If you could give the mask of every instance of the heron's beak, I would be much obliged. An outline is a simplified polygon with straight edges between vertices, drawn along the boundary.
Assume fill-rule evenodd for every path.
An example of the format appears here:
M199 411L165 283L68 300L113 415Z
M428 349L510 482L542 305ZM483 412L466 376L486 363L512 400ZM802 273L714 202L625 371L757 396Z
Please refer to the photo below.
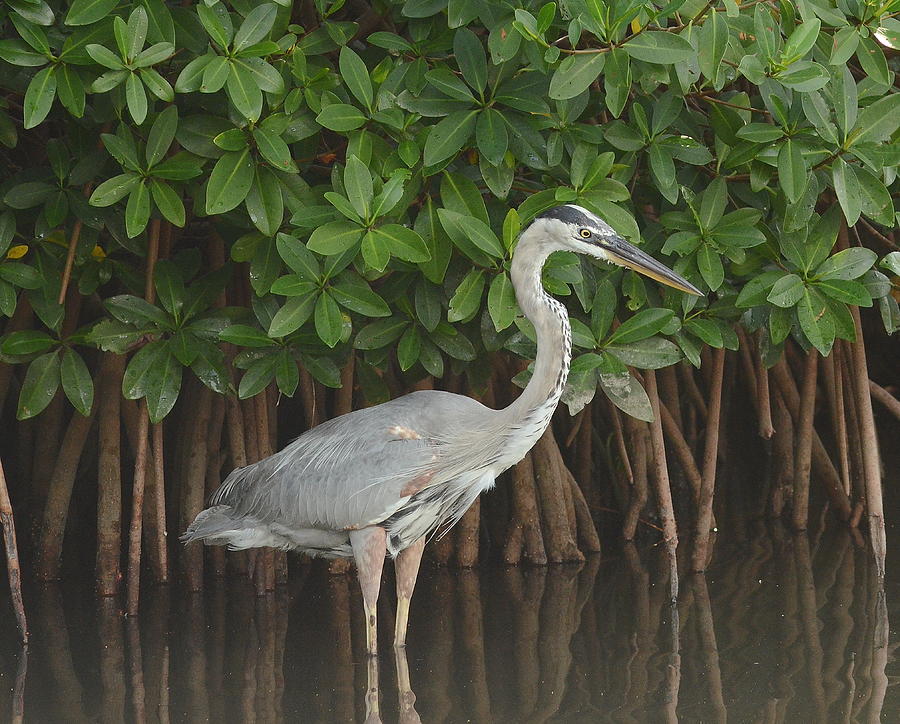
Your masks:
M684 292L700 296L704 296L702 292L688 281L649 255L619 236L605 237L599 244L600 248L605 252L604 257L606 261L631 269L650 278Z

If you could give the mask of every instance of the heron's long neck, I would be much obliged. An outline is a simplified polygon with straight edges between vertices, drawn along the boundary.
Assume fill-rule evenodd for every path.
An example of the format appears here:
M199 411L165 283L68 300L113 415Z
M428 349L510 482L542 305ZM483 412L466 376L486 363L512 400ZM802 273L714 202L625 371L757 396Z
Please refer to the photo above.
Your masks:
M571 329L565 307L544 292L541 281L541 270L550 252L527 232L520 239L512 262L511 277L519 305L525 315L534 325L537 337L537 353L532 377L523 392L515 401L502 411L505 423L518 428L536 426L534 431L540 436L560 399L568 374L571 351Z

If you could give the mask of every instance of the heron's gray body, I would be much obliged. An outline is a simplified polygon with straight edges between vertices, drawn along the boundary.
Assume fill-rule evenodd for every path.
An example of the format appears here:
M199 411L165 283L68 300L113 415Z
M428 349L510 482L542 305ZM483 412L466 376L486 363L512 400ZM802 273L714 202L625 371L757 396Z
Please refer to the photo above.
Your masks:
M544 292L539 278L544 261L554 249L540 246L523 235L511 271L520 306L535 325L539 350L531 383L511 406L495 411L468 397L440 391L418 391L374 407L352 412L313 428L279 452L252 465L233 471L210 500L211 507L199 514L183 538L227 545L235 549L268 546L328 557L352 555L349 532L377 524L386 529L388 552L394 555L419 539L454 524L482 492L491 487L499 474L521 460L547 427L564 388L570 357L571 334L566 308ZM541 345L542 339L554 341Z
M371 525L385 524L393 554L429 530L416 534L418 516L409 516L410 511L436 507L432 481L439 463L454 452L448 449L443 421L452 420L463 425L467 419L475 420L490 410L471 398L438 391L418 391L375 407L351 412L313 428L278 453L249 466L233 471L210 500L211 508L200 515L189 531L189 537L228 544L233 548L270 546L329 557L351 555L348 532ZM448 480L442 482L443 489L458 481ZM446 501L443 507L454 508L453 501Z

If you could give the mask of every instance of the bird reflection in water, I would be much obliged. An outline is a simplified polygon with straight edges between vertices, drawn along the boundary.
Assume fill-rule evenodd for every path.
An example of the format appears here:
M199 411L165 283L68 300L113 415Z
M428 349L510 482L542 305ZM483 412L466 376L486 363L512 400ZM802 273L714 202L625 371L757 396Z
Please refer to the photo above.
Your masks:
M89 590L51 585L28 591L34 630L27 661L17 653L14 624L0 623L0 720L47 722L420 722L476 721L480 722L607 721L877 721L895 695L886 593L878 587L867 552L844 533L821 537L792 534L780 528L763 536L753 530L740 548L716 547L721 566L702 576L683 573L678 603L670 603L668 562L661 551L626 546L621 554L577 566L485 568L479 571L424 570L428 580L413 611L406 651L384 644L379 658L367 657L361 598L352 576L330 576L316 564L292 569L289 586L259 598L251 585L236 579L213 582L202 595L167 588L147 589L139 618L125 618L115 599L96 599ZM393 600L385 597L377 610L387 632L394 617Z
M397 721L401 724L421 724L421 719L415 707L416 696L411 687L406 647L395 647L393 650L396 669L396 678L398 702L397 710L398 714ZM382 724L380 700L379 658L369 656L367 660L367 684L365 700L366 712L365 724Z

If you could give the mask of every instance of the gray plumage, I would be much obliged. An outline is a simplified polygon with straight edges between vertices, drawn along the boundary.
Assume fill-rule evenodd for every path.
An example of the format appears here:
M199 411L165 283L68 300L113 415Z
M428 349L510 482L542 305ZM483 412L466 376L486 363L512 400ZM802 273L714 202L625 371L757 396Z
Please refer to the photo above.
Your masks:
M582 207L567 205L553 209L537 219L521 234L511 265L511 278L520 308L536 329L538 351L531 379L522 394L507 408L494 411L467 397L440 391L418 391L383 404L347 414L311 429L275 455L231 473L184 535L183 540L227 545L237 549L264 546L299 550L315 556L356 556L367 607L373 611L381 565L371 562L407 550L416 551L405 578L412 578L400 596L407 607L398 612L397 642L405 635L406 615L424 538L454 525L481 492L491 487L499 474L521 460L547 428L564 388L570 360L571 332L566 308L543 290L540 270L553 251L570 250L631 268L684 291L700 294L691 284L620 237L603 221ZM369 616L369 652L375 647L374 618Z
M298 549L312 555L332 556L351 555L347 531L387 521L391 553L396 553L411 541L405 530L411 526L407 511L421 507L428 498L427 487L418 494L402 494L407 486L416 487L415 479L451 462L454 446L449 446L444 421L459 425L479 420L492 411L470 398L439 391L418 391L375 407L358 410L331 420L308 431L279 452L252 465L233 471L210 499L210 509L201 513L187 532L185 540L203 539L210 543L226 543L236 549L263 546Z

